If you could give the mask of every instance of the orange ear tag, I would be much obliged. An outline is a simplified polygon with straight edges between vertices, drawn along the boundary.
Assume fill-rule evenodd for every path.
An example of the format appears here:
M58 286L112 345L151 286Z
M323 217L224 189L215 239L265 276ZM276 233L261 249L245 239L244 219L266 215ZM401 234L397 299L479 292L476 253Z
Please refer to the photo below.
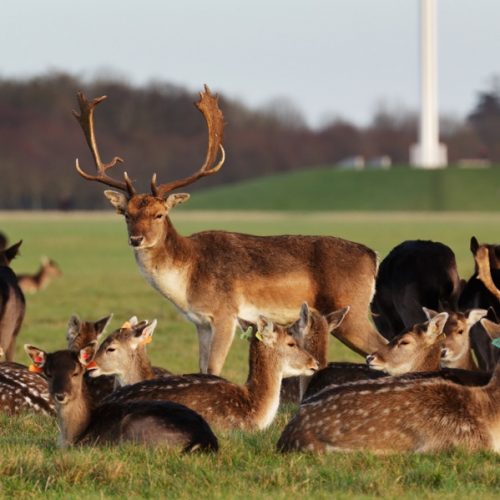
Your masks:
M147 337L139 343L141 344L139 345L146 345L152 342L152 336L149 336Z
M91 369L98 368L98 367L95 361L92 361L88 364L87 364L85 368L88 370Z
M128 329L132 328L132 326L130 322L129 321L125 321L121 326L120 328L123 329Z
M30 364L28 368L29 371L32 372L37 373L41 373L43 372L43 368L37 366L33 364Z

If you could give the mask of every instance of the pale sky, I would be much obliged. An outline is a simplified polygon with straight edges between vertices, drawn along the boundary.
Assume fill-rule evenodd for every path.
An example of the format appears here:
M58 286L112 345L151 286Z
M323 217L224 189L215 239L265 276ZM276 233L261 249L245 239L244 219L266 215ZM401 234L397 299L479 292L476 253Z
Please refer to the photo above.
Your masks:
M199 90L204 82L228 97L238 98L251 107L262 106L279 96L291 99L306 116L310 124L317 125L327 117L339 115L366 124L380 102L416 109L419 97L418 74L418 0L144 0L88 0L81 2L66 0L3 0L0 18L0 74L5 77L34 75L53 69L62 70L86 77L112 72L138 84L154 80L163 80ZM486 88L493 74L500 74L500 0L438 0L440 82L439 87L439 105L442 112L463 116L473 107L477 90Z

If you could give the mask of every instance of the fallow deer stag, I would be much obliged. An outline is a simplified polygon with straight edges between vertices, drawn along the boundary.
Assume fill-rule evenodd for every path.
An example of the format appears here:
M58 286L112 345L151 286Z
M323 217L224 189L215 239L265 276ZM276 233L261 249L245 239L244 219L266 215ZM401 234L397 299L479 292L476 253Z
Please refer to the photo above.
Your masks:
M64 447L77 444L116 444L127 441L171 448L181 448L185 451L193 451L197 450L216 451L218 447L217 439L206 422L198 414L182 405L163 401L143 401L102 404L94 408L88 393L84 376L87 366L92 362L96 349L96 341L77 352L66 350L49 353L30 345L25 345L25 351L32 360L34 366L48 378L49 391L55 403L60 432L60 445Z
M453 447L463 447L470 451L489 450L500 452L500 364L498 364L489 383L485 386L469 387L438 379L403 381L392 379L388 381L374 381L328 388L307 400L285 428L278 442L278 449L282 451L302 451L321 452L367 450L379 453L402 452L434 452L447 450ZM500 328L496 328L495 335L500 335Z
M226 159L222 144L223 116L217 100L206 87L196 105L203 115L208 127L208 149L204 163L198 171L188 177L159 185L154 174L151 183L151 194L137 194L127 173L121 181L110 177L106 172L122 161L118 156L108 163L102 162L95 138L93 117L95 107L104 100L105 96L88 101L83 93L78 94L80 112L73 112L81 126L97 167L97 174L92 175L82 170L77 159L76 170L86 180L99 182L117 189L104 191L106 196L119 213L124 215L127 223L129 241L140 269L148 282L179 309L196 326L199 338L200 371L215 374L220 373L232 342L238 317L255 323L260 313L279 323L286 324L297 318L301 303L307 302L323 314L351 305L350 315L336 332L336 336L359 353L365 354L377 350L385 342L368 320L369 304L373 294L377 265L375 252L363 245L333 237L299 236L257 236L221 231L205 231L184 238L175 229L168 215L172 209L189 198L188 194L171 192L219 171Z
M10 266L11 261L17 256L21 241L8 248L0 250L0 346L4 351L7 361L12 361L14 354L17 335L21 327L25 312L25 298L23 293L18 284L17 278Z
M18 274L18 282L20 287L24 293L34 293L44 289L55 279L62 276L62 272L56 262L44 256L41 261L41 265L38 271L34 274Z
M318 367L317 361L307 352L299 347L293 336L283 327L274 324L263 317L259 317L257 331L250 334L249 372L246 385L240 386L216 376L204 374L165 377L149 380L119 388L106 398L103 402L122 402L136 400L161 400L174 401L188 406L203 416L212 427L220 429L239 429L247 431L254 431L266 428L270 425L278 411L282 378L289 376L304 375L311 375ZM98 368L105 357L111 354L104 351L96 363Z

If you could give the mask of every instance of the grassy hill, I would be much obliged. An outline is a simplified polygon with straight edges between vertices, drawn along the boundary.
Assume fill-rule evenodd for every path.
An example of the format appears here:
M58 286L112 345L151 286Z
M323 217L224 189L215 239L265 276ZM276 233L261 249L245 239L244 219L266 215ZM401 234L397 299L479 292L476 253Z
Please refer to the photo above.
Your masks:
M393 210L424 211L500 211L500 167L485 169L468 169L450 168L441 170L427 171L398 167L385 171L343 171L335 170L331 167L318 167L292 173L270 176L249 181L205 190L195 193L185 208L194 209L293 210L304 211L327 210L364 211L369 210L389 211ZM231 168L229 164L223 168Z

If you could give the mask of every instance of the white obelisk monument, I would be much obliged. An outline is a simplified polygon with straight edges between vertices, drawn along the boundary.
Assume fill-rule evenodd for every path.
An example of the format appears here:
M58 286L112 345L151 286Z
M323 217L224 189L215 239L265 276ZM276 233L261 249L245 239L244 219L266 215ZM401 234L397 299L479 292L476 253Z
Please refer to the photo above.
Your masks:
M436 0L420 0L420 67L421 103L419 137L419 143L411 147L410 154L410 163L417 167L429 169L444 167L447 163L447 155L446 146L439 143L439 126L437 94L437 62L436 17Z

